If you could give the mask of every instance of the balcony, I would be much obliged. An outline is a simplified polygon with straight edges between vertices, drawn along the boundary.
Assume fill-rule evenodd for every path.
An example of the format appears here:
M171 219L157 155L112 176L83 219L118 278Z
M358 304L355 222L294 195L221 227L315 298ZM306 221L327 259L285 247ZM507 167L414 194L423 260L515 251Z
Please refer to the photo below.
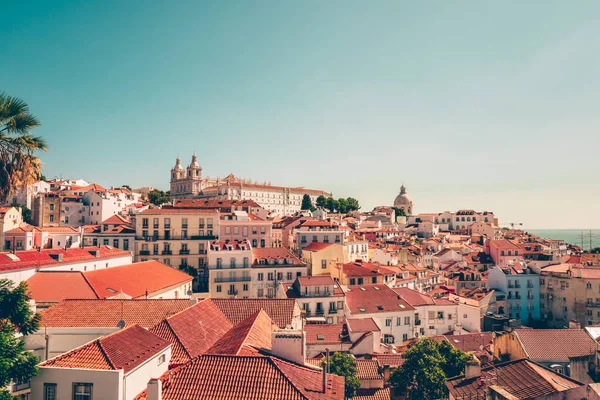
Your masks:
M182 229L187 229L188 227L188 225L186 224L182 224Z
M150 255L150 251L148 250L141 250L139 254L142 255Z
M252 281L250 276L235 276L233 277L215 277L214 280L215 283L219 283L238 282L248 282Z
M179 252L180 255L188 255L190 254L190 250L188 249L181 249Z
M329 309L328 312L330 314L337 314L337 309Z
M154 224L153 227L155 229L159 229L159 224ZM147 226L146 227L147 229Z
M172 251L170 250L163 250L161 254L164 255L172 255Z
M530 289L534 287L535 286L531 283L527 283L527 286L526 287Z
M422 320L415 320L415 324L416 326L420 326L422 322L420 321Z
M216 240L218 239L218 235L193 235L189 237L193 240Z
M231 296L234 296L238 294L238 291L236 290L228 290L227 294Z

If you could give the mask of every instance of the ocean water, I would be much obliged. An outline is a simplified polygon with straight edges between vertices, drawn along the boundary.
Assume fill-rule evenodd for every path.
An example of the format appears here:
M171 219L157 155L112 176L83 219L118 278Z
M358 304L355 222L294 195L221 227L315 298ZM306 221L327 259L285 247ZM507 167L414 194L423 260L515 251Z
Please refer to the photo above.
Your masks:
M542 237L559 240L563 240L568 243L579 246L582 246L582 240L581 236L583 233L583 249L588 250L590 246L590 231L591 233L592 248L600 247L600 229L589 230L563 229L527 229L526 231Z

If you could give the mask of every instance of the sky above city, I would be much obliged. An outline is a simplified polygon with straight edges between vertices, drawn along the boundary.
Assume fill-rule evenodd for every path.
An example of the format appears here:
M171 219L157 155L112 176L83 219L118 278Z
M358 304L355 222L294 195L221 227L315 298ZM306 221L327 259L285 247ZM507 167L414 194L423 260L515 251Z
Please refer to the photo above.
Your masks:
M378 205L391 205L403 181L414 202L415 212L435 212L468 208L494 211L502 223L519 222L527 228L600 228L600 1L368 1L67 1L51 1L13 1L2 5L3 22L0 26L0 89L25 100L43 125L33 132L46 138L51 151L41 155L46 177L82 178L106 186L153 186L168 190L169 172L179 154L186 165L195 150L207 176L235 175L285 186L302 186L331 191L335 197L356 197L366 210Z

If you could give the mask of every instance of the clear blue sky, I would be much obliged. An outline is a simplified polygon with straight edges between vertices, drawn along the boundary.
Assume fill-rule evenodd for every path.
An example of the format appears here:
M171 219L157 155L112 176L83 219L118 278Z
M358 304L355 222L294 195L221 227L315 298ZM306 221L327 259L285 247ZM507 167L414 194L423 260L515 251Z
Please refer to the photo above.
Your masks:
M356 196L365 208L391 203L404 181L419 213L467 208L494 210L503 222L522 222L529 228L600 228L600 1L329 1L54 1L5 1L0 28L0 88L27 101L44 126L34 132L46 138L52 151L42 156L46 176L81 177L106 186L119 185L168 187L169 171L178 153L186 164L196 149L205 174L223 176L230 173L276 184L326 189L338 196Z

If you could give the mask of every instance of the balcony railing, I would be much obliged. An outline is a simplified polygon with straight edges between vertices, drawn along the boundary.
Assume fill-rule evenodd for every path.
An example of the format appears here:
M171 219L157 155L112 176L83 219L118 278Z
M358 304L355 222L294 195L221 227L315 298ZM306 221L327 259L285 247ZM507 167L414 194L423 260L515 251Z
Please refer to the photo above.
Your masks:
M421 324L421 320L415 320L415 324L416 326L420 326Z
M192 235L191 238L193 240L214 240L218 239L218 235Z
M337 309L329 309L328 312L330 314L337 314Z
M190 250L188 249L181 249L179 252L179 254L185 255L189 255L190 254Z
M175 240L214 240L218 239L218 235L205 235L201 236L197 235L180 235L158 236L150 235L148 236L136 236L136 240L144 240L150 242L160 241Z
M150 255L150 251L148 250L141 250L140 253L140 255Z
M163 250L161 254L164 255L172 255L172 251L170 250Z
M252 277L248 276L237 276L235 277L215 277L214 280L215 283L240 282L250 282Z

